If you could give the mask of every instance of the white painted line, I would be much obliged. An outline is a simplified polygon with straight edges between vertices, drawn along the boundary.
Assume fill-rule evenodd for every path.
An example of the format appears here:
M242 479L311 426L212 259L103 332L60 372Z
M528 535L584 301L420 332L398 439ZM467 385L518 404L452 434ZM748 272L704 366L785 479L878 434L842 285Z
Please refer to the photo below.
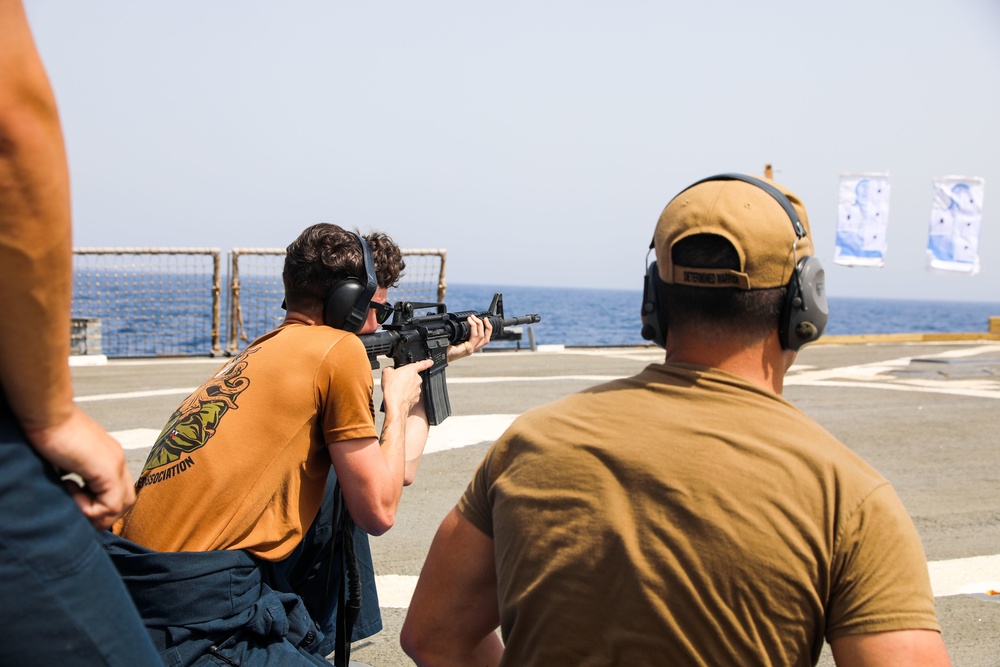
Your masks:
M794 363L789 369L788 374L786 374L786 378L790 374L805 372L814 370L818 368L817 366Z
M121 358L116 358L109 361L110 364L116 366L146 366L169 365L198 364L210 364L218 367L229 362L229 357L207 357L193 356L190 357L148 358L137 358L133 359Z
M935 355L921 355L918 359L937 358L961 358L974 356L986 353L1000 352L1000 345L993 344L984 345L966 348L961 348L953 350L942 352Z
M957 595L974 595L974 597L1000 601L1000 595L985 595L988 590L1000 590L1000 555L994 555L932 562L928 563L934 597L945 597ZM408 608L417 580L417 576L389 575L376 575L376 583L381 608Z
M431 453L454 449L493 440L500 436L517 416L513 414L493 414L495 415L450 416L439 425L431 427L429 433L424 452Z
M849 378L862 379L871 378L909 365L911 357L905 357L897 359L888 360L867 364L824 369L802 370L798 372L786 374L785 379L785 385L794 380L798 382L825 380L832 378Z
M139 398L176 395L189 395L197 388L191 387L189 388L171 388L155 390L149 390L85 396L77 397L74 399L76 403L110 400L118 400L134 398Z
M579 356L597 356L615 358L633 359L647 361L662 361L665 356L665 350L657 347L619 347L613 348L591 347L580 347L567 350L567 353Z
M575 381L596 382L603 382L617 379L622 376L610 375L565 375L563 376L505 376L483 377L451 378L447 380L447 384L473 384L496 383L525 382ZM180 395L186 396L195 391L197 387L187 387L185 388L169 388L84 396L79 396L75 398L76 403L163 396Z
M960 387L950 388L948 382L942 382L940 386L933 387L899 383L895 384L887 382L857 381L832 381L828 380L814 381L792 378L785 378L784 386L804 386L881 389L920 393L931 393L982 398L1000 399L1000 389L985 390L965 389Z
M989 555L928 563L934 595L938 597L966 594L983 594L990 590L1000 590L1000 555Z
M405 609L409 606L417 580L417 576L393 575L376 575L376 586L380 608L398 608Z
M109 363L106 355L100 354L95 355L71 355L69 358L69 366L74 367L86 367L107 365Z
M964 348L916 357L905 357L857 365L834 368L824 370L813 367L803 367L793 366L785 378L785 384L810 384L820 380L826 380L831 378L852 379L871 378L896 369L908 367L914 359L950 359L971 357L981 354L1000 351L1000 345L982 345L969 348Z
M145 428L132 429L110 432L110 435L116 439L122 446L125 450L151 448L160 432L160 430Z
M968 379L942 380L923 378L894 378L883 374L909 366L914 359L912 356L870 363L822 370L792 367L796 372L791 372L784 377L784 386L803 386L881 389L922 393L932 393L983 398L1000 399L1000 382L989 379ZM955 359L971 357L1000 350L999 345L982 345L976 347L951 350L931 355L923 355L918 359Z
M513 414L496 414L494 415L450 416L441 424L431 428L428 437L424 453L434 453L468 446L484 442L491 442L501 435L517 416ZM137 428L111 432L112 436L121 443L124 449L141 449L151 447L159 434L159 429Z
M507 382L570 381L604 382L618 379L625 376L615 375L563 375L561 376L502 376L480 377L468 377L448 378L447 384L477 384Z

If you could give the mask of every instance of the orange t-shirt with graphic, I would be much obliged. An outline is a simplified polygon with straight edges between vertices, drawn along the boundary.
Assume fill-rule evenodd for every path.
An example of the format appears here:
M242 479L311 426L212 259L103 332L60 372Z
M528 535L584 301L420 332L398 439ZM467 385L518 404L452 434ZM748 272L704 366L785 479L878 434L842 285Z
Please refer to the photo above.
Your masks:
M356 335L328 327L289 323L259 338L184 401L162 430L136 483L138 500L129 512L112 528L115 533L145 547L164 552L243 549L267 561L282 560L296 547L318 513L331 463L326 444L376 436L373 405L373 377L363 344Z

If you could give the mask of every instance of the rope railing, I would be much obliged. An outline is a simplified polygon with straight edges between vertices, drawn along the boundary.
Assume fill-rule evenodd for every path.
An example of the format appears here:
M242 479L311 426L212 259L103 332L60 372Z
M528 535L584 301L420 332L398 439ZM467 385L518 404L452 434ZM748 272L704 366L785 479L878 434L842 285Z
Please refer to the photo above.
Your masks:
M214 248L187 248L108 247L106 248L74 248L73 319L99 322L102 352L108 356L134 357L195 354L221 354L219 316L221 309L221 250Z
M102 353L109 357L137 357L234 354L252 340L275 327L283 320L281 271L286 250L279 248L235 248L228 253L227 276L222 275L221 250L213 248L111 248L74 248L73 336L92 337L73 347L80 353ZM446 289L445 272L446 251L442 249L402 250L406 267L400 285L389 291L389 302L400 300L443 302ZM225 327L221 321L222 313L226 314Z

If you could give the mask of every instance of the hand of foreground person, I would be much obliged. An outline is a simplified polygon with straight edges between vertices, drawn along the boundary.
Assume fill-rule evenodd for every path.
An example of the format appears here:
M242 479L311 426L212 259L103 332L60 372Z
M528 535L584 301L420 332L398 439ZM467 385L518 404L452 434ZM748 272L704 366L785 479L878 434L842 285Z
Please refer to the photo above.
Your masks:
M76 473L85 485L79 489L71 481L68 485L75 500L83 513L95 528L102 530L107 528L131 506L135 499L133 481L126 465L124 452L120 444L97 423L78 407L74 406L69 418L58 425L26 431L28 438L39 453L62 473Z

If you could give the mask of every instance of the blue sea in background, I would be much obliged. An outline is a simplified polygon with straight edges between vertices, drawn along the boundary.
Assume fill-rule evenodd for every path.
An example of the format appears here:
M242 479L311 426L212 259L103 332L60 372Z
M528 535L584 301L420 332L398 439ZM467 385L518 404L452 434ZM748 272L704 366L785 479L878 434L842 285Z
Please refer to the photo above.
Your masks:
M134 357L170 355L206 355L211 349L211 290L196 287L197 279L172 277L164 286L122 282L108 294L74 294L74 317L97 317L103 321L104 353L112 357ZM506 317L539 314L542 321L530 326L535 344L560 344L570 346L646 345L640 334L641 290L622 290L452 284L447 287L445 302L448 312L486 311L495 292L502 292ZM989 316L1000 316L1000 302L986 303L840 298L831 296L828 334L929 333L944 332L986 332ZM245 322L248 339L239 343L240 349L254 338L276 327L285 313L279 308L280 294L269 296L275 302L252 321ZM222 320L223 348L227 349L227 323ZM513 347L516 343L496 341L493 348ZM522 332L522 346L529 342L528 332ZM178 284L189 287L190 291L177 293Z
M532 326L536 344L591 345L629 345L647 343L640 336L640 317L641 291L510 286L464 285L448 285L445 302L449 311L486 310L494 292L502 292L506 317L535 313L542 315L542 321ZM1000 315L1000 302L993 303L867 299L830 297L830 318L826 333L831 335L846 334L962 332L983 332L988 330L988 317Z

